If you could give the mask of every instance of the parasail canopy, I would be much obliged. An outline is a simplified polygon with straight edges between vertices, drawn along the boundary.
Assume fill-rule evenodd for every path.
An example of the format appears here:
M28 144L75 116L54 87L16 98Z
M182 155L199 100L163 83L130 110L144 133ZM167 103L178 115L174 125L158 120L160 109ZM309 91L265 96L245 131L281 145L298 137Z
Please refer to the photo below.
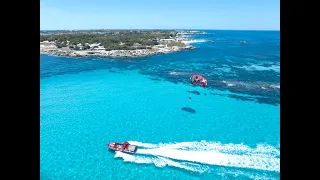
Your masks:
M199 74L195 74L191 76L190 79L190 83L193 84L197 84L202 86L205 87L207 86L207 79L202 76L198 75Z

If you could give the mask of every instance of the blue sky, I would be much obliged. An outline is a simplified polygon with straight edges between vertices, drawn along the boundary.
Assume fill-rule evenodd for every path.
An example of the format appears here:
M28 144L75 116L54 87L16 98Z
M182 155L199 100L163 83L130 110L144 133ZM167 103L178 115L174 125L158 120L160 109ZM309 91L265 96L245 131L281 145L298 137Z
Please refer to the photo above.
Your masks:
M280 0L111 0L40 0L40 30L72 29L156 29L218 29L241 30L280 30Z

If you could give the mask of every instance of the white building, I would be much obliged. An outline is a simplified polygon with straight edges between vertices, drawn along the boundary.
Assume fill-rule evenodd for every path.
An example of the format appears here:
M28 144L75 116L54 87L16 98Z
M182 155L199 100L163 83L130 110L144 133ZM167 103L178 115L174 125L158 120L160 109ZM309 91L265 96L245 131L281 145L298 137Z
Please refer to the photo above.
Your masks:
M102 46L97 46L99 47L95 47L94 50L104 50L106 49Z

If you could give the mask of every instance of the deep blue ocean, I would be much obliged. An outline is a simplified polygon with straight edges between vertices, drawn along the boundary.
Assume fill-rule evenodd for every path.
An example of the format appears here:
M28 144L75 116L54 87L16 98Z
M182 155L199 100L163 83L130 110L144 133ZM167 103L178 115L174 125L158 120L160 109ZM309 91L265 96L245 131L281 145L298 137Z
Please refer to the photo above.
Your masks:
M77 58L59 57L40 54L40 178L44 180L97 179L181 179L185 180L194 179L280 179L280 31L236 31L206 30L208 34L188 35L192 38L199 40L212 40L215 42L194 42L195 50L157 55L149 57L112 59L106 58ZM125 141L139 146L137 153L132 155L108 150L107 143ZM208 82L207 88L191 85L188 78L195 72L207 78ZM247 44L239 43L246 40Z

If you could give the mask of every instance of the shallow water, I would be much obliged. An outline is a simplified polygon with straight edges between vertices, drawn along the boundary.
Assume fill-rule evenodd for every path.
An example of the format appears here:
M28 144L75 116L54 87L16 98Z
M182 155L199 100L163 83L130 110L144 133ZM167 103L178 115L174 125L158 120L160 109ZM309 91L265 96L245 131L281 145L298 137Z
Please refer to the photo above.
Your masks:
M214 31L215 34L193 35L199 39L213 39L215 43L196 43L197 50L133 59L135 63L122 60L92 58L78 59L40 55L40 179L119 179L123 177L145 179L217 179L280 179L280 132L279 91L266 92L249 88L254 85L279 84L279 71L274 71L274 66L279 66L279 50L276 44L279 40L276 32ZM109 151L105 144L114 141L122 142L128 140L140 147L135 155ZM197 71L213 82L206 89L199 86L191 86L188 82L189 75ZM229 83L241 83L237 87L222 85L222 81ZM249 44L237 44L242 40L246 40ZM254 65L255 68L245 68ZM256 68L261 65L265 68Z

